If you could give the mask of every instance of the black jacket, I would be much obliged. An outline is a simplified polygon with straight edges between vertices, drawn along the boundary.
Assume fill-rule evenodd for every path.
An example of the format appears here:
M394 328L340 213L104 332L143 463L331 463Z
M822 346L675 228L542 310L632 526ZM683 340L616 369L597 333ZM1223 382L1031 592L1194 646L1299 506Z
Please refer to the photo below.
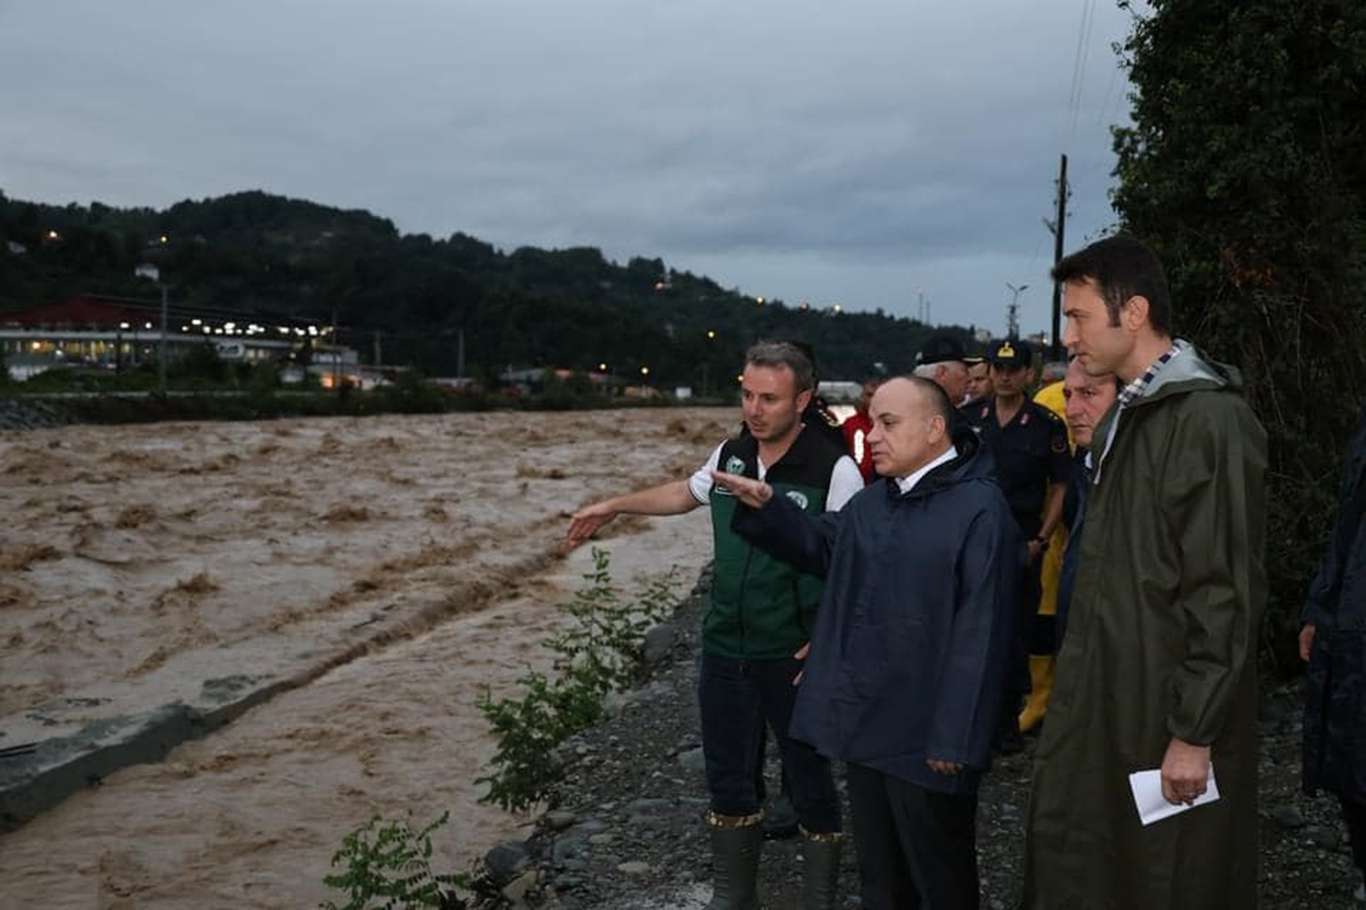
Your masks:
M1302 619L1317 626L1307 672L1304 724L1303 780L1307 792L1322 788L1359 802L1366 802L1366 534L1360 533L1366 508L1366 403L1347 451L1341 481L1339 514L1318 571L1310 587Z

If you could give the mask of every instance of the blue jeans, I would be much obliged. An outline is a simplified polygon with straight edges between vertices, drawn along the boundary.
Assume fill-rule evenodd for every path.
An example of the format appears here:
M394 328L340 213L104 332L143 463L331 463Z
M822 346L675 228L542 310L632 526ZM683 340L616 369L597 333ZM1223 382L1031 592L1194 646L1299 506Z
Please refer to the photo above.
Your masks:
M737 660L704 653L700 661L698 688L706 774L712 812L728 816L747 816L760 812L762 798L755 785L761 771L765 722L773 730L791 789L792 800L803 828L814 834L838 832L841 827L839 802L828 761L807 744L790 739L786 733L798 689L792 683L803 663L792 658L768 660Z

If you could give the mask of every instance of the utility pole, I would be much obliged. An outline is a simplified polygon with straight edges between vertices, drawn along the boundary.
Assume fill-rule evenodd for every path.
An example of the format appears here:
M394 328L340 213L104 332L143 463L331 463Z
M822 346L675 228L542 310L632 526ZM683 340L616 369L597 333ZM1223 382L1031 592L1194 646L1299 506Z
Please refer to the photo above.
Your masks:
M377 330L374 334L373 339L373 353L374 365L377 367L382 366L382 332Z
M158 378L159 394L164 398L167 394L168 302L168 288L156 264L144 263L134 269L135 276L148 279L158 284L160 291L160 328ZM135 331L135 347L136 345L136 329Z
M1055 243L1054 266L1063 258L1066 209L1066 203L1068 195L1067 176L1067 155L1062 153L1057 188L1057 204L1056 221L1050 227L1054 235ZM1051 339L1051 359L1057 361L1061 359L1061 284L1055 281L1053 289Z
M164 398L167 394L168 327L168 289L166 283L160 282L161 303L160 310L159 372L159 394Z
M337 311L334 305L331 314L331 329L330 333L332 345L333 371L333 388L341 393L340 358L339 340L337 326Z
M458 333L457 366L457 375L462 378L465 376L465 338L463 328L459 328Z

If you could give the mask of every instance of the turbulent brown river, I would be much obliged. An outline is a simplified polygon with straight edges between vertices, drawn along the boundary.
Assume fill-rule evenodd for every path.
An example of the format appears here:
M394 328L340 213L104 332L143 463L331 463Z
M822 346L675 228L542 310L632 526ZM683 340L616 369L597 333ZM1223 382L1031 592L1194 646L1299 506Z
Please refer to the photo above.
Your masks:
M477 804L479 775L494 746L473 703L483 683L507 695L525 669L549 664L541 640L563 622L554 605L568 599L592 564L588 549L559 553L568 514L585 501L692 472L738 420L737 410L685 409L546 414L520 413L98 427L0 433L0 720L18 718L41 705L92 697L150 710L206 677L242 668L301 674L378 623L399 631L391 639L250 710L227 727L174 749L163 762L125 768L0 839L0 908L306 908L340 896L321 884L344 834L376 813L424 822L449 809L452 821L435 836L434 868L456 872L499 839L518 836L528 820ZM712 551L705 509L678 518L620 519L602 533L615 579L625 590L676 565L687 587Z

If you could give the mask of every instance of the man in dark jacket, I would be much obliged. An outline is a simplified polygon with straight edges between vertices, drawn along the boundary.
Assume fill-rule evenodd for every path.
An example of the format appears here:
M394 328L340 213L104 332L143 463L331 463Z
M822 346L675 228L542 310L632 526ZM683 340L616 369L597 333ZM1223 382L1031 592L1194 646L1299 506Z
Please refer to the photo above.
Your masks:
M1366 558L1366 535L1361 532L1366 513L1366 402L1347 452L1341 481L1339 514L1302 613L1304 625L1300 638L1301 658L1308 661L1304 725L1303 775L1306 792L1312 794L1321 789L1336 793L1341 804L1357 866L1366 874L1366 691Z
M1004 697L1011 706L1004 714L993 746L1004 755L1022 752L1025 746L1021 731L1036 725L1046 704L1053 674L1053 655L1056 638L1052 613L1040 614L1042 568L1045 552L1061 520L1063 497L1071 469L1066 426L1057 415L1025 394L1033 381L1033 351L1025 341L1007 338L992 346L990 356L993 396L959 413L978 432L991 453L998 481L1028 546L1028 562L1017 595L1017 639L1008 658ZM1035 692L1027 713L1017 716L1023 696Z
M1013 588L1024 558L1024 546L979 437L966 427L954 432L954 409L940 386L921 377L900 377L881 385L872 401L873 428L868 440L880 479L853 497L842 512L810 517L760 481L719 473L713 476L748 508L737 510L732 528L782 559L827 579L789 731L828 757L845 760L865 909L915 908L974 908L978 906L975 822L977 784L990 762L990 744L1000 708L1004 658L1012 633Z

